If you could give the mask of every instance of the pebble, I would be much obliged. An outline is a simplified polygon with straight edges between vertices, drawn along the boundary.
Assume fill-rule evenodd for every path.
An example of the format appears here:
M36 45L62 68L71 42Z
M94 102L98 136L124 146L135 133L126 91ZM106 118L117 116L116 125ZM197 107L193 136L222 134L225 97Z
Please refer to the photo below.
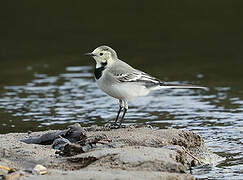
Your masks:
M42 165L38 164L34 167L33 171L39 175L42 175L47 174L47 168Z

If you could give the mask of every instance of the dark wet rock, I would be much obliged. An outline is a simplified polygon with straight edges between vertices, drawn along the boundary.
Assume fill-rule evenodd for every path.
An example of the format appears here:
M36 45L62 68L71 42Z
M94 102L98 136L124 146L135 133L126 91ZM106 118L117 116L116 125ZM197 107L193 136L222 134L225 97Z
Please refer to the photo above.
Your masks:
M60 130L53 132L48 132L44 134L38 136L34 136L21 139L20 141L29 144L34 144L49 145L53 144L54 140L59 138L62 137L70 141L71 142L75 142L79 141L86 136L85 133L84 129L79 125L81 124L76 123L76 124L68 126L68 129L66 130Z
M62 137L66 135L68 131L69 130L62 130L64 131L50 132L49 132L40 136L29 137L19 140L22 142L29 144L35 144L48 145L52 144L55 139L61 136Z
M57 147L59 151L55 152L58 154L62 156L72 156L86 152L87 152L93 148L97 147L97 143L105 144L105 141L109 142L110 141L105 134L101 134L99 135L98 135L86 137L75 143L70 143L67 139L63 138L56 139L54 142L54 143L61 142L53 149L57 149Z
M76 123L74 125L70 125L68 126L68 130L67 134L63 137L69 140L71 142L76 142L81 140L85 138L86 138L86 132L83 127L80 126L80 124Z
M56 138L52 144L52 147L53 149L60 150L64 147L69 144L71 144L71 143L68 139L64 138L57 138L57 140Z

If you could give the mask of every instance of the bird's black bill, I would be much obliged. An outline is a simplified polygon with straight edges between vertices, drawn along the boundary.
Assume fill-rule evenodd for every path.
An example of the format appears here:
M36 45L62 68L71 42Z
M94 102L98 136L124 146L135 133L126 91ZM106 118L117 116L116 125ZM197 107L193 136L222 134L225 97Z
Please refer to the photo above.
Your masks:
M96 56L92 53L86 53L83 55L90 56Z

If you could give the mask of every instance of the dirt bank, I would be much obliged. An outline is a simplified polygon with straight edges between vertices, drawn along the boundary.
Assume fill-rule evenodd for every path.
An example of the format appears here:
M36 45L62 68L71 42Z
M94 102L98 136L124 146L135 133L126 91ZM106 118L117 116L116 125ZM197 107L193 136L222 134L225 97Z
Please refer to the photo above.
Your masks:
M201 136L192 132L188 131L172 129L154 129L150 127L142 127L136 128L132 126L126 128L116 129L109 129L101 127L93 126L85 129L86 137L102 135L110 140L106 142L99 142L90 149L83 153L74 156L64 157L56 154L56 150L52 149L51 145L26 144L19 140L31 136L42 135L48 131L40 132L34 132L29 135L24 133L13 133L0 135L0 165L7 167L17 169L15 178L26 179L60 179L58 180L67 179L73 180L80 179L193 179L193 175L190 174L190 168L199 164L209 163L216 156L208 151ZM39 163L48 169L45 175L39 175L32 170ZM7 176L7 170L1 169L0 174Z

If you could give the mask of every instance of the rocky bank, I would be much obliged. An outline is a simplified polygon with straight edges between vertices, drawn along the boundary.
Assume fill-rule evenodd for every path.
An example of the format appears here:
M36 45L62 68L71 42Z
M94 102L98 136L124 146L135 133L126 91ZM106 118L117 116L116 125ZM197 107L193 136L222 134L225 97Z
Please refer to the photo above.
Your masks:
M27 144L20 141L22 138L37 136L47 133L47 131L41 132L33 132L29 134L25 133L12 133L0 135L0 165L12 169L0 168L0 174L2 179L50 180L54 179L64 180L93 179L176 179L181 180L194 179L193 174L190 174L190 169L195 166L210 163L217 156L208 151L201 136L190 131L171 129L155 129L149 126L145 127L139 127L129 126L125 128L115 129L111 129L103 127L93 126L84 129L85 133L87 137L102 136L107 139L98 141L95 145L85 151L76 155L62 156L49 145ZM37 164L47 167L42 173L33 170ZM9 171L15 171L10 174Z

